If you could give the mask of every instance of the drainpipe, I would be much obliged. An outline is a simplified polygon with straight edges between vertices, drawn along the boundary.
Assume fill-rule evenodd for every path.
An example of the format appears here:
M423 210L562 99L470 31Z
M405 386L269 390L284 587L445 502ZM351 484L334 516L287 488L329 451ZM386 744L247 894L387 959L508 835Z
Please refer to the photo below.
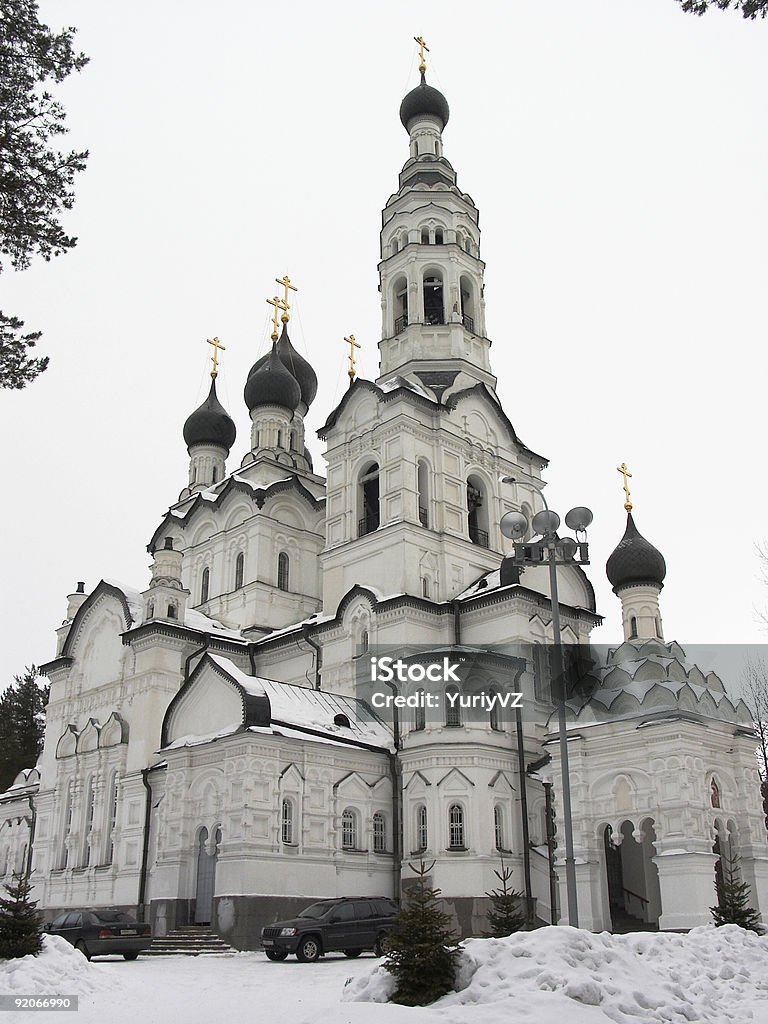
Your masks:
M208 648L210 641L210 637L206 636L203 644L200 648L193 651L185 660L183 682L187 681L189 677L189 668L191 660L198 655L203 654Z
M461 646L461 629L460 606L459 601L455 600L452 603L454 622L454 646Z
M526 898L526 924L529 928L533 923L532 906L533 902L531 872L530 836L529 831L527 792L527 781L521 708L516 709L516 729L518 768L518 772L520 780L520 804L523 847L524 875Z
M152 791L148 781L148 775L152 767L141 770L142 780L146 794L142 849L142 857L140 871L138 899L138 907L141 915L145 917L145 901L147 877L147 867L149 847L149 836L150 832Z
M309 629L309 625L304 625L302 629L303 639L315 650L315 690L321 690L322 653L322 648L310 636Z
M401 749L401 742L399 716L399 710L397 706L393 706L393 732L395 752L389 754L393 794L392 798L393 814L393 869L395 892L395 898L399 901L401 897L401 890L403 847L402 785L402 767L399 754ZM398 697L398 689L392 681L387 681L383 684L390 688L394 695Z
M27 798L31 813L29 825L29 837L28 846L25 869L25 876L28 881L31 876L32 864L33 844L35 835L37 812L33 800L32 794L28 794Z

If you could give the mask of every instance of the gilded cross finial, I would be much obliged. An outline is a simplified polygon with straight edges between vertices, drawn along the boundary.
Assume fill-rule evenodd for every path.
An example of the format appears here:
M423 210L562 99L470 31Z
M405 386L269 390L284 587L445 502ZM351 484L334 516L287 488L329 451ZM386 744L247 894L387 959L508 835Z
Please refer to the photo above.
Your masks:
M349 361L348 375L350 379L350 384L352 383L356 375L355 358L355 349L360 349L361 345L355 339L355 335L351 334L349 336L344 338L344 340L349 346L349 353L348 357Z
M211 378L215 380L218 373L218 358L219 350L224 351L227 349L222 345L217 337L212 338L214 339L206 339L208 344L213 346L214 350L214 353L211 359L213 365L210 374Z
M272 319L273 330L271 335L271 339L274 343L278 340L279 328L279 323L277 315L279 309L283 309L284 311L288 308L283 301L276 296L271 299L267 299L266 303L274 307Z
M420 59L419 70L422 74L426 71L425 52L429 52L429 48L427 47L423 37L419 36L414 38L414 41L419 45L420 53Z
M627 478L631 478L632 474L628 469L625 463L624 462L616 469L623 475L623 487L625 494L625 501L624 508L628 513L632 511L633 506L630 500L630 493L627 481Z
M296 292L298 291L297 287L292 284L287 274L286 273L282 279L275 279L277 284L284 288L284 297L282 301L283 315L282 313L281 320L283 324L287 324L289 320L288 310L290 308L288 300L289 296L289 290Z

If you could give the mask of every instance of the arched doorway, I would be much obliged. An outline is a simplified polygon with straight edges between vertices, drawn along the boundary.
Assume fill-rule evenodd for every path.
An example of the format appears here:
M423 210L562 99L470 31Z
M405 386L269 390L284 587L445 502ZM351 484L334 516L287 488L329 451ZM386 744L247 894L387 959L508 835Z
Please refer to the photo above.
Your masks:
M604 846L608 894L612 931L621 933L625 932L658 929L658 922L661 912L661 899L657 868L654 862L656 836L653 819L645 819L637 830L630 820L623 821L616 832L609 824L604 829Z
M203 826L200 830L198 836L197 873L196 882L194 924L210 924L212 920L213 904L218 846L221 840L221 829L217 827L214 839L213 850L209 854L209 833L207 828Z

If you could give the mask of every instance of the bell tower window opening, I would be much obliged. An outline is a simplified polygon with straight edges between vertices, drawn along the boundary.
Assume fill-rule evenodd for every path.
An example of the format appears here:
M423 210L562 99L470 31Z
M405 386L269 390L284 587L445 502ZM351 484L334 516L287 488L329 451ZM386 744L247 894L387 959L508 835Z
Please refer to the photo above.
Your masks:
M421 239L421 244L430 244L430 238L429 231L428 227L423 227L421 230L420 241Z
M445 323L443 293L443 280L439 272L433 270L429 276L425 276L423 282L424 322L429 325L441 325Z
M470 476L467 481L468 534L472 543L485 548L489 548L488 515L487 503L482 482L477 476Z
M444 245L444 236L442 227L435 230L435 245Z
M210 571L207 567L203 569L201 578L200 603L202 604L208 601L210 584Z
M280 552L278 556L277 571L277 587L282 591L289 591L289 570L290 566L288 553L284 552Z
M376 531L380 524L380 499L379 466L375 462L367 465L361 474L359 480L359 505L358 536L362 536Z
M408 287L406 277L400 276L395 280L393 288L394 334L396 334L404 330L408 323Z
M638 638L638 632L637 619L634 615L630 617L630 639Z
M393 236L391 243L391 251L392 255L397 254L399 250L399 242L397 236Z
M429 482L429 465L425 460L420 459L417 464L418 515L419 521L423 527L429 528L429 509L430 505Z
M463 275L460 280L461 312L463 325L469 330L474 333L475 327L475 309L471 282Z
M244 555L241 551L237 556L235 566L234 590L238 590L241 589L243 585L244 575Z

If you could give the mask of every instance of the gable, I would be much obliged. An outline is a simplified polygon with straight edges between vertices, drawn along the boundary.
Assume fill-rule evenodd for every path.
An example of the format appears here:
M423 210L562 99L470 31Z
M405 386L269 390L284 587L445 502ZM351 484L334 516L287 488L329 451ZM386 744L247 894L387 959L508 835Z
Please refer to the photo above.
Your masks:
M186 739L208 737L233 733L244 726L244 712L241 692L235 683L226 679L210 667L205 667L199 673L174 700L167 714L164 729L163 745L168 746Z

